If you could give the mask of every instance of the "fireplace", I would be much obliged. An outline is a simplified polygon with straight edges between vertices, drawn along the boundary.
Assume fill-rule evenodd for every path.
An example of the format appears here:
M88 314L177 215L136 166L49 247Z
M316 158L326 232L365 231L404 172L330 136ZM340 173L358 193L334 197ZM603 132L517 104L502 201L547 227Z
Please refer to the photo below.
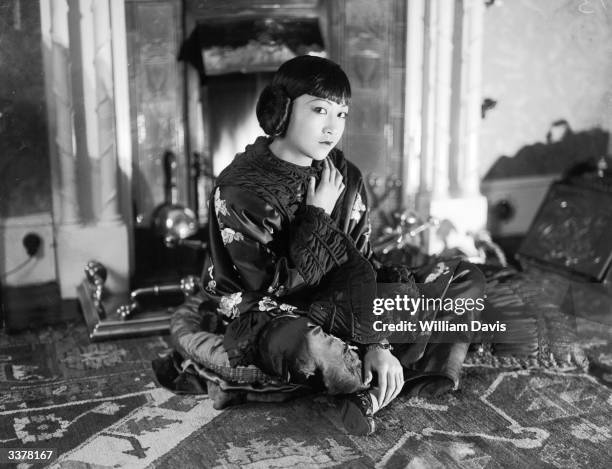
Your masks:
M180 3L160 4L136 1L132 3L130 29L133 35L132 61L135 65L132 92L132 117L137 127L138 140L134 142L135 167L139 169L134 176L134 204L136 208L135 245L135 272L131 287L141 287L172 279L179 281L185 274L196 274L201 264L200 256L177 255L175 247L170 250L161 243L157 231L150 228L161 221L154 218L162 204L170 202L162 189L170 178L174 181L175 203L193 211L201 230L196 237L204 241L208 206L207 199L214 179L229 162L262 132L255 116L256 102L261 91L270 81L273 73L284 61L301 54L310 53L325 56L322 21L319 16L316 0L275 4L235 1L231 3L193 0ZM163 174L165 156L169 151L175 154L174 174ZM181 16L181 34L172 33ZM182 98L176 95L176 89L183 89Z
M187 93L188 109L200 107L202 113L203 151L214 174L218 174L244 147L262 133L255 116L255 107L260 92L270 81L274 71L285 61L298 55L309 54L327 56L322 30L326 21L321 16L316 0L298 2L292 1L275 4L260 2L231 2L230 6L221 2L192 1L186 1L185 10L187 38L181 46L180 58L193 70L187 76L195 79L194 69L197 73L199 86L188 87L192 91L197 89L199 93Z
M188 246L206 244L207 199L215 176L249 143L263 133L256 120L255 109L258 96L281 63L297 55L312 53L325 56L323 33L325 20L319 17L317 0L283 2L282 6L258 1L235 1L230 6L220 1L151 2L128 0L126 9L130 64L130 98L133 133L133 158L132 192L135 221L133 231L134 272L130 284L130 293L105 295L105 279L111 275L103 262L87 263L87 278L79 287L79 296L93 339L154 333L167 328L171 308L182 301L184 295L192 293L203 263L204 250ZM158 220L158 214L168 214L168 206L180 206L186 211L178 217L183 221L193 211L198 230L186 229L188 245L176 245L179 240L175 239L169 244L161 232L165 226L171 226L177 219Z

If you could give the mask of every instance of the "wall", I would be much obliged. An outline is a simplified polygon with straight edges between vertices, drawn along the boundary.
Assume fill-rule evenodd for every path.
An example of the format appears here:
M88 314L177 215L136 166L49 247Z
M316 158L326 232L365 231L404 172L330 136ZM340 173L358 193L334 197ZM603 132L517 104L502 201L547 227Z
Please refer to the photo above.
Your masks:
M49 156L41 41L39 2L8 2L0 2L0 97L0 283L8 286L48 282L55 278L55 264L51 215L50 161ZM42 245L34 258L29 260L21 241L27 233L36 233L42 238Z
M497 106L488 112L483 122L480 143L480 176L484 175L494 162L502 155L512 156L523 146L544 140L551 123L558 119L566 119L575 132L600 126L610 131L612 126L612 0L498 0L485 13L483 64L483 96L499 101Z
M40 212L50 212L51 208L50 173L46 121L44 83L42 63L39 2L7 2L0 2L0 91L0 218L29 215Z

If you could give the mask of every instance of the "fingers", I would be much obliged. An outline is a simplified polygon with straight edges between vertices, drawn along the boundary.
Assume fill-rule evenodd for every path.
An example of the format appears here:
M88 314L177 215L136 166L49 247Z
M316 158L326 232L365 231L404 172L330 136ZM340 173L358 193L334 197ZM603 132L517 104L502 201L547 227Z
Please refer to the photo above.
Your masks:
M341 191L344 189L342 173L336 168L329 158L324 159L324 169L329 168L328 180L332 183Z
M330 181L331 173L331 167L327 157L324 161L323 166L323 171L321 177L321 182L325 181L326 182Z
M385 383L385 385L381 384L381 390L380 394L381 398L380 403L381 408L384 407L393 401L400 393L403 387L404 383L403 368L399 367L390 367L387 372L382 374L381 383Z
M392 395L389 397L388 402L389 403L399 395L403 387L404 382L403 375L403 370L401 367L393 373L394 389Z
M399 395L404 385L404 371L399 361L390 352L374 349L367 352L364 358L364 383L369 383L372 377L372 373L376 372L378 379L378 387L371 389L377 400L381 409L383 408Z
M310 177L310 179L307 191L307 199L312 199L313 196L314 198L315 192L315 186L316 182L314 177Z
M404 382L403 375L403 369L401 372L395 375L396 382L396 386L395 393L392 397L391 400L392 400L399 395L403 387Z
M334 168L335 170L334 178L334 182L336 186L340 186L342 183L343 179L342 174L338 170Z
M403 370L400 369L399 372L393 372L389 371L386 375L382 375L379 393L379 400L381 408L386 406L396 398L402 390L404 382L403 377Z
M393 375L389 374L389 375L386 381L387 381L387 387L384 400L381 406L384 407L391 402L391 400L395 397L396 387L396 383L395 378Z
M364 374L364 385L370 385L371 382L373 377L372 371L369 369L367 369Z
M369 385L371 383L373 376L371 363L370 361L366 359L363 364L363 380L365 385Z
M379 372L379 384L378 382L379 388L379 392L378 399L381 408L385 406L386 405L387 393L387 374L386 372L382 373Z

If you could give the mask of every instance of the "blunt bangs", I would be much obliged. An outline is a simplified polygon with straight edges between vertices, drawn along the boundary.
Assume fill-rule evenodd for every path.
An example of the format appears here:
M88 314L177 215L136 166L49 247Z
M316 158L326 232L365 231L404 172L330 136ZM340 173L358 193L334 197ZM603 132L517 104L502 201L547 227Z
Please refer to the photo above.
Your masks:
M342 70L338 68L342 76L316 77L321 79L316 79L314 85L309 92L302 94L309 94L321 98L330 100L342 105L350 105L351 91L348 79Z
M284 86L290 97L294 99L304 94L308 94L316 97L330 100L342 105L350 105L351 91L349 79L339 65L332 61L321 57L304 55L296 57L284 63L278 70L274 76L272 83Z

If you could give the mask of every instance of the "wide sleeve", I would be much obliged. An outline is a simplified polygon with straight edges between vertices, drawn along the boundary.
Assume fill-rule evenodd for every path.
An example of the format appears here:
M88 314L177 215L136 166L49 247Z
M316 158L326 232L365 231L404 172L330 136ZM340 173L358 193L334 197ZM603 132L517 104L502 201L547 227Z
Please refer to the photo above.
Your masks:
M245 189L235 186L220 186L215 190L214 197L216 227L226 255L234 271L234 278L244 291L261 292L278 296L290 294L303 287L317 285L326 273L347 260L347 238L339 231L334 222L322 209L313 206L301 205L292 221L278 211L273 204ZM235 285L231 285L228 290L235 290ZM223 286L218 283L217 288L223 290Z

